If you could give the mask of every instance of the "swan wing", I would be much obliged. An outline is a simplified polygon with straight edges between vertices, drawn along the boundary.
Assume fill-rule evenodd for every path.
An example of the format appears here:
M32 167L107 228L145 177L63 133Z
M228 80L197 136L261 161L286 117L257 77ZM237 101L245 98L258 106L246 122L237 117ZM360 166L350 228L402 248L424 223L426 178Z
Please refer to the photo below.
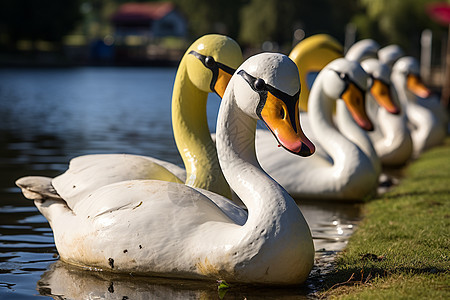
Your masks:
M151 274L156 273L160 274L192 271L196 263L194 255L202 255L198 248L208 251L211 242L214 247L214 240L220 239L220 233L232 228L239 228L217 205L202 193L183 184L154 180L130 180L116 183L101 187L77 203L71 214L65 214L55 209L56 216L51 214L51 204L47 208L39 207L44 216L52 220L51 224L55 235L55 242L62 259L76 264L125 271Z
M75 203L86 197L94 191L103 186L118 182L129 180L147 180L154 179L182 183L182 181L165 167L169 164L161 165L157 159L153 160L143 156L124 154L97 154L77 157L71 160L68 170L61 175L56 177L52 180L52 184L56 191L67 203L70 208L74 207Z
M196 190L204 195L212 201L235 223L239 225L244 225L247 220L248 214L246 210L232 202L228 198L207 190L193 187Z
M143 214L149 217L155 215L155 219L161 219L162 215L168 218L175 218L191 215L195 220L190 221L199 224L208 220L211 221L230 222L230 220L216 204L203 193L183 184L157 180L130 180L115 183L101 187L83 199L78 202L73 211L77 216L97 218L101 216L116 213L120 215L133 214Z

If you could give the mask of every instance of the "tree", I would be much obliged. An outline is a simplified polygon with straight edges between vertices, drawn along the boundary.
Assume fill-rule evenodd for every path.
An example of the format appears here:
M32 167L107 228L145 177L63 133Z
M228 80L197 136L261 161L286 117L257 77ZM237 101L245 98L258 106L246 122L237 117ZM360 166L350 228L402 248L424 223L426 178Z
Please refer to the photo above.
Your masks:
M239 26L239 9L246 0L218 0L214 1L196 0L173 0L185 15L189 21L191 35L196 38L208 33L219 33L226 34L236 39Z
M435 1L432 0L412 0L408 1L396 0L359 0L360 4L365 10L365 14L356 15L353 19L361 38L372 38L376 40L381 44L390 44L394 43L399 45L408 52L416 54L420 48L420 37L423 30L428 28L436 30L439 30L437 25L433 23L426 13L426 5Z
M307 37L308 36L319 33L328 33L343 41L344 36L345 27L355 10L355 0L343 0L339 1L327 0L318 0L314 1L302 0L285 0L281 1L273 0L252 0L241 9L241 23L239 39L242 43L249 45L258 47L265 41L273 41L287 49L292 49L293 34L296 29L300 28L304 30Z

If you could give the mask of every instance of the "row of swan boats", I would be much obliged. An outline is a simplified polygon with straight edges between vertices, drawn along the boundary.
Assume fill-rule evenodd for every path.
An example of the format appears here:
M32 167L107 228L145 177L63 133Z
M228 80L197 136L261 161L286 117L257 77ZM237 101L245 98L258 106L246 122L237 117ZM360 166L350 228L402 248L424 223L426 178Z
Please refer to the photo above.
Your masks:
M233 282L282 285L305 282L314 264L314 247L309 227L294 199L308 198L359 201L374 192L381 169L381 161L375 144L389 124L373 124L366 112L365 95L373 95L379 105L370 114L383 121L381 109L405 121L405 108L389 95L388 76L384 72L368 74L357 59L344 57L339 44L329 36L320 35L306 39L294 49L289 57L278 53L260 53L243 61L240 46L233 40L225 36L213 34L201 37L190 46L180 62L174 84L172 99L172 120L174 137L186 169L151 157L126 154L89 155L73 158L66 172L54 178L31 176L21 178L16 182L26 198L31 199L52 227L56 246L61 260L74 265L116 272L165 277L196 279L221 279ZM214 143L208 128L206 117L206 100L211 91L222 97ZM322 53L317 62L310 58L312 68L303 60L302 51L311 57L312 53ZM263 122L269 130L256 129L257 120ZM238 198L241 205L234 203L231 198ZM317 75L312 79L305 71ZM366 130L373 130L373 136L367 134Z

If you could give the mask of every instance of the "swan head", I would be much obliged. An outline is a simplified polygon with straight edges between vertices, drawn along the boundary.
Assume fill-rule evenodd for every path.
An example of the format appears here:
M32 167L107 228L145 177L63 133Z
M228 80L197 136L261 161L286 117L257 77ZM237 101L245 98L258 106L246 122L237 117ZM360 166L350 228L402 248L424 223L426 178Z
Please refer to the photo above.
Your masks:
M398 104L394 102L391 93L390 71L387 65L383 64L378 60L374 58L370 58L372 59L367 59L361 62L362 67L370 77L368 85L371 93L378 104L383 107L389 112L393 114L400 114L400 108Z
M348 51L344 57L350 60L361 62L366 59L372 58L376 58L377 56L377 52L380 47L378 43L375 41L371 39L365 39L359 41L352 45L352 46Z
M192 44L186 52L185 56L187 68L187 72L190 80L198 89L207 93L211 92L215 92L222 98L226 88L236 68L241 64L243 59L241 50L238 44L232 39L226 36L215 34L210 34L201 37Z
M394 45L389 45L378 50L378 58L382 63L387 65L390 68L392 68L394 64L400 57L404 56L404 53L402 49L397 45L393 44Z
M373 130L373 125L367 115L365 108L365 95L367 88L367 84L369 76L362 68L358 62L348 60L344 58L340 58L333 61L322 70L321 74L323 85L323 91L325 95L332 99L342 99L345 103L354 120L362 128L369 131Z
M236 72L237 78L234 83L234 93L237 105L244 113L253 118L262 120L269 130L273 133L279 144L292 153L304 156L308 156L314 153L315 148L311 141L305 136L300 126L299 115L299 103L300 85L298 68L294 62L288 57L284 55L275 53L261 53L246 60L239 68Z
M417 59L410 57L402 57L395 63L393 67L392 74L393 80L399 80L396 78L403 78L407 89L416 95L422 98L428 98L432 92L424 85L420 77L420 68Z

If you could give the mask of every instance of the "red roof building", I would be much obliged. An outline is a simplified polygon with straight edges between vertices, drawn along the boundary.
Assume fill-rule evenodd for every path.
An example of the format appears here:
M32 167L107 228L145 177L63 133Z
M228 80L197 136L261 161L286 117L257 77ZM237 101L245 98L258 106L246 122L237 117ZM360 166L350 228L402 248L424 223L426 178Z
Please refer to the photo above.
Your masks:
M116 35L145 35L150 38L157 37L173 36L180 37L185 37L187 33L187 23L185 19L177 9L173 3L169 2L151 2L147 3L126 3L121 5L116 13L112 17L112 22L116 29Z

